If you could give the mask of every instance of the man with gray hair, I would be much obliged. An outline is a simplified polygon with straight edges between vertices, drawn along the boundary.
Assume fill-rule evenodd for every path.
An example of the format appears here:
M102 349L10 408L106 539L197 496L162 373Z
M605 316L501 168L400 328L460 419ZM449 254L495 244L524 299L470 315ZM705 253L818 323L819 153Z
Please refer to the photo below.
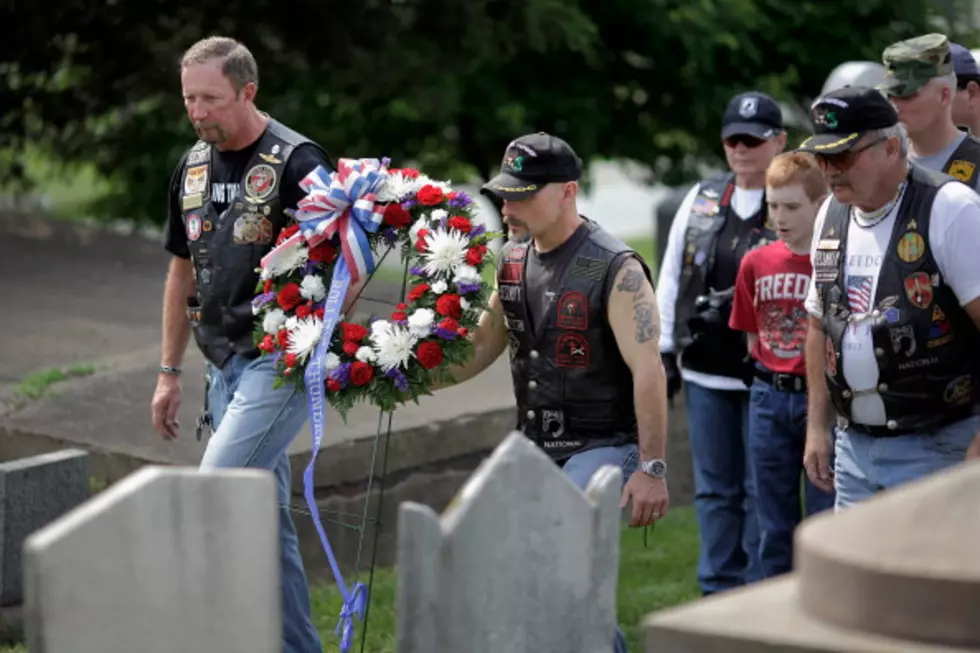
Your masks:
M957 79L948 39L944 34L933 33L894 43L883 51L883 62L886 67L886 79L878 87L888 95L894 105L911 141L910 159L928 169L946 173L976 189L980 188L980 141L957 128L952 116L957 94Z
M286 209L295 209L304 194L299 183L318 166L334 170L324 149L260 111L255 104L258 85L257 63L245 46L227 37L210 37L191 46L181 62L181 85L186 112L199 140L178 161L169 185L169 208L165 247L172 255L164 293L161 365L151 406L152 423L166 441L178 437L177 411L181 401L180 367L191 333L206 360L208 382L203 419L197 427L213 426L200 468L247 467L267 469L275 473L278 491L284 653L319 653L323 648L311 618L308 585L289 508L291 492L290 464L286 451L308 418L304 394L291 385L274 388L275 364L271 357L260 357L252 339L256 326L251 304L259 278L255 271L288 223Z
M804 466L812 483L826 490L835 490L837 509L858 503L875 493L939 471L980 454L980 416L972 414L978 395L978 341L980 337L980 269L976 265L976 243L980 241L980 195L953 179L909 161L906 138L895 109L879 91L865 87L848 87L819 98L810 109L814 134L799 147L818 156L833 193L817 215L811 252L813 274L806 305L810 317L805 353L809 391L808 424ZM830 426L834 408L838 417L835 448L836 462L832 472Z

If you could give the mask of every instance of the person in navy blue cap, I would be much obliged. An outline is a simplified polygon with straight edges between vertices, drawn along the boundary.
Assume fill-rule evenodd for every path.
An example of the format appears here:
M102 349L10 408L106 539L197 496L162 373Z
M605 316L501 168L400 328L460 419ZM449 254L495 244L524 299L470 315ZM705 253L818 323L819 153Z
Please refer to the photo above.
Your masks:
M747 454L748 405L752 366L745 361L747 349L745 334L728 327L737 271L743 256L752 248L777 240L768 216L765 198L765 173L773 158L785 148L786 136L781 108L773 98L756 90L733 96L722 114L720 137L730 171L698 182L682 201L671 226L656 291L662 323L660 342L670 397L683 389L694 468L695 504L701 540L697 577L703 595L728 590L760 579L759 536L755 505L755 488Z
M967 48L959 44L950 42L950 49L957 81L957 90L953 103L953 120L960 129L974 135L980 135L980 68L972 54Z

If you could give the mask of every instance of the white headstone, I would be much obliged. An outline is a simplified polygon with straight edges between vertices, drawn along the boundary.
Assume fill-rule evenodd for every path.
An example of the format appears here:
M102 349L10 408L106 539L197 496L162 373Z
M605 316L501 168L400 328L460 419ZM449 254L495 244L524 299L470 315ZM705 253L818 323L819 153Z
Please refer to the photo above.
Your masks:
M268 653L281 647L281 594L279 586L278 508L274 476L263 470L226 469L207 472L180 468L144 467L27 538L24 549L25 623L27 643L31 653L172 653L179 651L206 651L210 653Z
M616 587L619 549L621 469L610 466L598 470L584 495L538 447L521 434L514 431L476 471L441 517L425 505L407 502L399 506L396 650L400 653L456 653L462 651L480 651L589 653L611 650L616 624Z

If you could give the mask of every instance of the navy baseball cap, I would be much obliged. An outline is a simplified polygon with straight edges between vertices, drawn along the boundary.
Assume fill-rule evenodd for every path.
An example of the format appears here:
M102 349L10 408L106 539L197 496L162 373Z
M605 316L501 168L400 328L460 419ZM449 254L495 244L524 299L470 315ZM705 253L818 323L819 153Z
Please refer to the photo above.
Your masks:
M957 43L950 43L950 50L953 62L955 74L960 78L980 79L980 70L975 59L969 49Z
M835 154L849 150L854 147L862 135L870 131L895 126L899 121L896 109L881 91L868 87L848 86L823 95L814 102L810 111L810 119L814 134L805 140L797 149L817 154Z
M548 183L578 181L582 172L582 162L567 142L555 136L541 132L520 137L511 142L507 147L502 161L500 173L482 186L480 193L491 194L501 199L514 201L528 198L538 192Z
M784 130L784 123L781 109L777 103L769 96L764 93L753 91L737 95L729 101L723 116L721 138L725 139L737 135L746 135L767 140L774 137Z

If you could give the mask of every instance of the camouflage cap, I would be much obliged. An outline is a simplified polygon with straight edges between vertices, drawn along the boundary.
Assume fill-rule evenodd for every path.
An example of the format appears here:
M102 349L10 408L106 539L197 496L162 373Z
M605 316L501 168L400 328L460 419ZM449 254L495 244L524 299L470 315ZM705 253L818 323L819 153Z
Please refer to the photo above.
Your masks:
M891 44L883 51L883 63L886 69L886 78L878 87L890 96L901 97L908 97L913 95L932 79L950 74L954 69L948 39L944 34L932 33Z

